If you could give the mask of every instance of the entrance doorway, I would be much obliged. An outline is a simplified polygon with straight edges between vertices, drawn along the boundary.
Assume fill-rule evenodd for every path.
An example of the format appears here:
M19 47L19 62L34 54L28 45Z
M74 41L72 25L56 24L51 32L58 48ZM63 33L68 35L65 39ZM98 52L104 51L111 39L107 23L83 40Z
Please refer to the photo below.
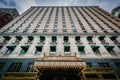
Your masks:
M40 70L41 74L40 76L40 80L80 80L80 76L82 76L77 74L80 74L80 69L78 68L44 68Z

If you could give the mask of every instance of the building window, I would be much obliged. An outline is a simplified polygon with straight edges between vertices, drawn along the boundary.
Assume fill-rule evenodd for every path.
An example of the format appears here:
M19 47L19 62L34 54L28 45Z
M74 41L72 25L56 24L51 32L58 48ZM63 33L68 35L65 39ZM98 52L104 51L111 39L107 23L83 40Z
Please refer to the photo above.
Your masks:
M117 36L112 36L109 38L113 41L116 41Z
M0 71L2 69L5 64L5 62L0 62Z
M115 64L119 69L120 67L120 62L116 62Z
M56 46L50 46L50 54L55 54L56 52Z
M42 52L42 50L43 46L36 46L36 54L40 55Z
M22 50L21 50L20 54L26 54L26 53L28 50L29 46L21 46Z
M92 49L95 54L100 54L99 47L100 46L91 46Z
M21 41L23 37L21 36L16 36L16 42L17 42Z
M70 46L64 46L64 53L67 54L65 55L70 54Z
M92 63L88 62L86 63L87 65L87 67L92 67Z
M64 42L68 42L69 39L68 36L64 36L64 40L63 38Z
M34 37L32 36L28 36L28 42L29 42L33 41Z
M101 67L110 67L109 63L99 63L97 64Z
M87 40L91 42L92 42L92 36L87 36Z
M117 47L120 48L120 46Z
M22 65L22 63L20 62L15 62L17 63L12 63L9 67L7 71L8 72L19 72Z
M116 54L113 49L115 47L113 46L105 46L106 50L112 55L115 55Z
M6 46L8 50L7 49L6 54L11 54L14 50L16 46Z
M76 36L75 39L77 42L80 42L80 36Z
M57 37L56 36L52 36L52 42L56 42L57 41Z
M12 38L8 36L4 36L5 40L9 41L9 40Z
M45 36L40 36L40 42L44 42L45 40Z
M81 54L85 54L84 48L86 47L84 46L77 46L79 54L80 53Z
M100 36L97 38L101 41L104 41L105 36Z
M33 67L34 63L32 62L31 61L28 65L27 70L26 68L26 72L33 72L34 71Z
M0 50L4 47L1 45L0 48Z

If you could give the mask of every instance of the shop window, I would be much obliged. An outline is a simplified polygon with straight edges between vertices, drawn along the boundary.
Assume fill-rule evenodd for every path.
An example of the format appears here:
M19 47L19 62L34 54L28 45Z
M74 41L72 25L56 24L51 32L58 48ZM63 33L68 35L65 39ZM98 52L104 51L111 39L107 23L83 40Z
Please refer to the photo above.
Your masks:
M36 54L41 54L42 52L42 50L43 46L36 46Z
M101 67L110 67L109 63L99 63L97 64Z
M22 64L21 62L14 62L16 63L12 63L9 67L7 71L8 72L19 72Z
M85 54L84 47L86 46L77 46L79 54L80 53L81 54Z
M92 67L92 63L88 62L86 63L87 65L87 67Z
M115 62L116 66L120 68L120 62L116 62L116 64Z
M21 46L22 49L20 54L26 54L26 53L28 50L29 46Z
M4 67L5 63L6 62L0 62L0 70Z
M33 62L29 62L28 66L26 70L26 72L33 72L34 70L33 65L35 64Z

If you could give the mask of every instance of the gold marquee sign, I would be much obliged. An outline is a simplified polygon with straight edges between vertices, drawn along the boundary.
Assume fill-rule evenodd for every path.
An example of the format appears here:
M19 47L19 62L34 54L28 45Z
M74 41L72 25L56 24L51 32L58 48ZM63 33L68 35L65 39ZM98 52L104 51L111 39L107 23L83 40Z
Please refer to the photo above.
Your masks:
M84 62L35 62L34 66L86 66L86 63Z

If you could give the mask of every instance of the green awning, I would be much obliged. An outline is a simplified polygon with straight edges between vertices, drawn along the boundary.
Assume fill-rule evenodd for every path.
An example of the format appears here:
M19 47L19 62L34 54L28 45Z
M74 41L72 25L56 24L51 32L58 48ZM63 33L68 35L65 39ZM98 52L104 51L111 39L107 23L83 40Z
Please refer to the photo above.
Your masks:
M88 40L92 40L92 36L87 36L87 40L90 41Z
M105 48L109 51L113 50L114 46L105 46Z
M84 51L85 46L78 46L77 45L78 49L79 52Z
M8 36L4 36L4 37L6 40L10 40L12 38Z
M50 51L52 52L56 52L56 46L50 46Z
M14 50L16 46L6 46L9 50L13 51Z
M110 39L112 40L116 40L117 36L111 36Z
M16 36L16 37L19 41L24 37L21 36Z
M77 41L81 40L80 39L80 36L76 36L75 39Z
M104 40L105 36L99 36L99 38L98 36L99 40Z
M35 38L32 36L28 36L29 40L33 40Z
M70 52L70 46L64 46L64 52Z
M99 46L91 46L92 50L95 51L99 49Z
M57 39L57 37L56 36L52 36L52 41L56 41Z
M43 47L44 46L36 46L37 51L41 52Z
M68 36L64 36L64 41L68 41Z
M45 41L45 36L40 36L40 41Z

